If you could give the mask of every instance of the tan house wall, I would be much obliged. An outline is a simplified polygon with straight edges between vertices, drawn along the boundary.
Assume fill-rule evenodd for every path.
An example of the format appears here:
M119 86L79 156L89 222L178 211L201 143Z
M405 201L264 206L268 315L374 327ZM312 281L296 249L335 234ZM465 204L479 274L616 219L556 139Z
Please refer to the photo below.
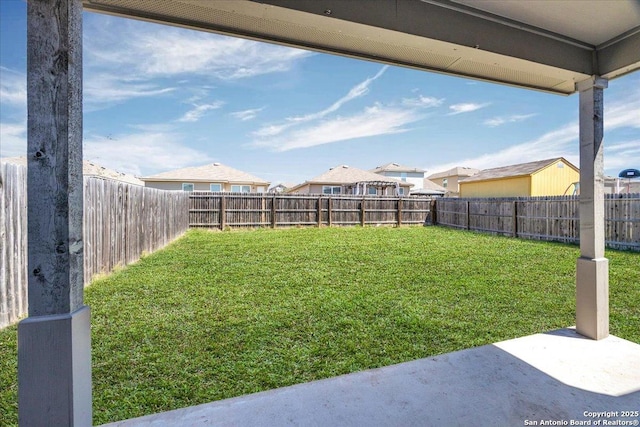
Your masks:
M295 190L290 193L293 194L323 194L323 188L325 185L336 186L342 186L339 184L306 184ZM402 188L404 188L404 194L408 196L411 186L405 186L401 185ZM387 190L387 195L393 195L392 191L389 187ZM382 193L377 195L383 195ZM343 195L346 193L342 193ZM352 193L348 193L349 195Z
M428 178L433 182L441 186L446 188L447 191L448 192L458 193L460 190L459 182L468 177L461 177L458 175L454 175L446 177L438 178L433 178L435 179ZM446 187L443 184L445 179L447 179L447 185Z
M182 183L190 183L194 184L194 191L210 191L210 184L222 184L222 191L231 192L231 185L248 185L250 184L232 183L206 182L179 181L148 181L144 183L146 187L168 190L175 190L182 191ZM261 186L251 185L251 193L258 193L258 187L262 187L262 193L267 191L267 185Z
M525 197L530 195L530 176L515 177L496 179L484 181L466 182L462 181L460 184L460 197Z

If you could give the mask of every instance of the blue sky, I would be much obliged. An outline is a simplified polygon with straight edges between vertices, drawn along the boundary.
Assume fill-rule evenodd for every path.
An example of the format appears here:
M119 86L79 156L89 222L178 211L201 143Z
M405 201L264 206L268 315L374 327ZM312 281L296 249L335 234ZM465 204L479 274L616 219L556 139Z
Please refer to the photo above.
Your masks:
M427 169L427 175L456 166L487 168L562 156L578 165L578 95L566 97L351 59L91 13L84 13L84 157L120 171L145 176L177 168L220 162L273 182L299 183L343 163L367 170L391 162ZM0 156L17 156L26 154L26 3L21 0L0 0ZM640 72L611 81L605 93L605 173L616 176L624 168L640 168Z

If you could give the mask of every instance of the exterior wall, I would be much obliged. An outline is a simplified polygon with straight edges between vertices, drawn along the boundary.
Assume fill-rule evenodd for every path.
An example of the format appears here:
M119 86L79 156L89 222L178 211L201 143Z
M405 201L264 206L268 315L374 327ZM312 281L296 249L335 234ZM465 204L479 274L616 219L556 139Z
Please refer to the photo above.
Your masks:
M530 195L530 176L518 177L498 179L483 181L470 182L466 183L463 180L460 184L460 197L525 197Z
M435 178L428 178L433 182L443 187L445 187L448 193L456 193L460 192L460 186L459 182L468 177L461 177L457 175L447 176L449 177ZM446 178L447 180L447 186L443 185Z
M222 191L231 192L231 185L246 185L248 184L234 183L204 182L181 181L177 182L169 181L159 182L147 181L149 182L145 182L145 187L155 188L165 190L173 190L182 191L182 183L194 183L194 191L210 191L210 184L222 184ZM258 192L258 187L262 187L262 192L267 192L267 184L263 186L251 185L251 193L255 193Z
M412 172L406 172L406 179L407 180L403 181L414 185L413 190L423 188L424 173ZM388 171L379 173L378 174L388 177L391 177L402 181L402 172L397 172Z
M290 193L292 194L323 194L323 184L307 184ZM404 190L404 195L409 195L410 190L410 186L401 186ZM390 195L390 196L394 195L392 189L387 189L387 193L385 195ZM345 193L343 191L343 195L350 195L353 193L349 192ZM328 184L327 185L336 186L339 184ZM380 189L378 195L382 195L384 194L380 194Z
M580 181L580 174L570 166L561 161L559 161L532 175L531 196L549 196L564 195L569 188L569 196L573 191L572 183Z

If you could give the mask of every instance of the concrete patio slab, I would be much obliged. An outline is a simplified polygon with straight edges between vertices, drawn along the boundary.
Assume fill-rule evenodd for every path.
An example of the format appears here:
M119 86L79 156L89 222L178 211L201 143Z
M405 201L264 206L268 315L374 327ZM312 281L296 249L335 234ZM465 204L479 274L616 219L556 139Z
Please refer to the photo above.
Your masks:
M638 425L640 405L640 345L612 336L599 341L585 339L569 328L400 364L181 409L109 424L110 427L159 426L507 426L543 425Z

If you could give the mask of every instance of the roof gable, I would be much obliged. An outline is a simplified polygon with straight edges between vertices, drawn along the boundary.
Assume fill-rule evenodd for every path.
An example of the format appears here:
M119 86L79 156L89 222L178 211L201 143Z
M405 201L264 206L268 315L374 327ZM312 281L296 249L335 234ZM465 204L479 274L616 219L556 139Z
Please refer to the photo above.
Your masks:
M374 173L391 172L404 172L423 173L426 171L423 169L412 167L401 165L397 163L389 163L381 166L378 166L370 171Z
M186 181L227 182L248 183L264 185L268 185L269 182L250 174L219 163L214 163L196 167L190 167L169 171L146 177L140 178L144 181Z
M466 177L472 176L480 172L480 169L471 168L467 167L454 167L454 168L428 176L429 179L433 179L451 177L453 176Z

